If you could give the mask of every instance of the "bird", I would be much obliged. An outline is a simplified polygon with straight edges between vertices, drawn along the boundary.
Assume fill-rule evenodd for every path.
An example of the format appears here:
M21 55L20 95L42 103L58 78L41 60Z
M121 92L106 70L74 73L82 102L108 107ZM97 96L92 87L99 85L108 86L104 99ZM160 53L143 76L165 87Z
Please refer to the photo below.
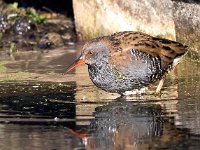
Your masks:
M152 36L141 32L133 31L120 31L122 32L117 32L110 35L98 37L90 40L86 42L82 49L80 56L68 67L66 71L67 73L79 66L83 64L87 64L88 68L89 76L92 82L99 88L107 92L114 93L118 93L122 95L129 95L130 91L140 90L147 87L155 82L160 81L155 92L156 93L160 93L163 85L166 74L172 70L180 61L183 56L188 52L188 47L178 42L162 38Z

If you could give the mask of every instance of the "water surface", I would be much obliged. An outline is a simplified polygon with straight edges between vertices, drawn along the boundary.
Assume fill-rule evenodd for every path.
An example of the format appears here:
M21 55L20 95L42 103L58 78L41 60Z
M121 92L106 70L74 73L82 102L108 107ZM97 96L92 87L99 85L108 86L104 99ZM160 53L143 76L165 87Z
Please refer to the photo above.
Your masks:
M200 148L200 77L200 63L188 57L167 77L161 96L156 96L152 94L157 85L150 86L150 94L141 96L137 95L131 97L121 98L116 94L110 94L100 90L93 85L89 79L86 66L81 66L69 74L63 74L66 68L77 56L76 50L78 46L71 46L71 47L42 52L18 52L9 57L2 53L1 65L2 71L0 75L0 145L1 149L31 149L103 149L140 149L190 149L194 150Z

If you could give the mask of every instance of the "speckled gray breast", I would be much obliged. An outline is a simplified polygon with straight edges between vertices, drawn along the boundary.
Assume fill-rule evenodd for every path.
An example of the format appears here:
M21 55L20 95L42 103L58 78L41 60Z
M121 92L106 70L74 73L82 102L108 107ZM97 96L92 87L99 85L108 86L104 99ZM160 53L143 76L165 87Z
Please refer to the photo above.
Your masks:
M93 65L88 65L89 75L94 84L98 87L108 92L112 92L123 93L126 91L132 91L130 90L140 89L147 86L152 83L162 78L162 77L167 70L168 68L163 69L161 66L161 62L160 58L137 50L132 50L130 54L131 55L131 59L128 66L120 69L118 69L107 62L102 62L104 61L94 63Z

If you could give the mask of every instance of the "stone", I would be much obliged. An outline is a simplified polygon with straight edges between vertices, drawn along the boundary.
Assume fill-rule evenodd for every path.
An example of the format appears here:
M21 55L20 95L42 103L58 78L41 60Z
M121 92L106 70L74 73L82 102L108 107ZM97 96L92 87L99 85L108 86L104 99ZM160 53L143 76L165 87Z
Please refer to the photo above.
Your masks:
M200 4L190 3L176 2L178 3L174 3L174 20L175 24L176 36L177 40L189 46L190 48L191 49L196 51L200 50Z
M85 1L79 0L73 0L73 4L75 21L76 30L79 36L79 39L88 39L107 34L120 31L137 31L144 32L151 35L156 36L166 37L172 40L175 40L175 25L173 19L173 14L172 10L173 6L173 2L169 0L162 0L162 3L155 0L141 0L143 1L129 0L124 1L118 0L109 0L105 1L101 0L89 0Z
M140 0L142 1L134 0L90 0L85 1L79 0L73 0L73 7L74 11L75 25L77 33L79 40L86 40L100 36L109 34L120 31L138 31L146 33L151 35L178 41L189 46L193 50L197 52L200 48L200 43L199 45L200 37L200 3L196 0L164 0L160 1L154 0Z

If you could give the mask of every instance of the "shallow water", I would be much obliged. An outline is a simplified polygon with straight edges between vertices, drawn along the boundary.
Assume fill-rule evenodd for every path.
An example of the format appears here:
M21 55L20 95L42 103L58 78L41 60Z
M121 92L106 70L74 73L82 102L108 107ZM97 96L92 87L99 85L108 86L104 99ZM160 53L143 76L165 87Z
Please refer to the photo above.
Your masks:
M1 66L0 83L0 145L1 149L31 149L97 149L101 150L108 149L137 149L141 150L150 149L190 149L194 150L200 148L200 77L200 63L188 57L167 77L161 96L156 96L151 93L156 89L154 84L150 89L148 95L136 96L121 98L115 94L109 94L95 87L89 79L86 66L82 66L78 68L70 74L62 74L67 66L72 63L77 55L75 49L79 49L77 45L66 48L62 48L54 50L42 52L20 52L16 53L11 56L6 56L2 51L1 56L3 59L5 68Z

